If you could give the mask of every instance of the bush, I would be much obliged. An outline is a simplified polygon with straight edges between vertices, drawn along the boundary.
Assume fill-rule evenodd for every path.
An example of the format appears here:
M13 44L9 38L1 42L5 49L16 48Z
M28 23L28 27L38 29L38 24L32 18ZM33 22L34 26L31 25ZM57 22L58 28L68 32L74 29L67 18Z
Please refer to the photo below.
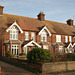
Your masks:
M62 55L61 54L57 54L53 55L53 61L75 61L75 53L66 53Z
M75 61L75 53L68 53L63 56L65 56L67 61Z
M20 53L19 56L26 56L26 54L24 53Z
M42 62L46 61L50 61L51 60L51 56L50 51L45 49L39 48L34 48L27 54L27 58L29 62L34 63Z
M14 55L12 55L10 51L7 51L5 54L6 57L14 57Z

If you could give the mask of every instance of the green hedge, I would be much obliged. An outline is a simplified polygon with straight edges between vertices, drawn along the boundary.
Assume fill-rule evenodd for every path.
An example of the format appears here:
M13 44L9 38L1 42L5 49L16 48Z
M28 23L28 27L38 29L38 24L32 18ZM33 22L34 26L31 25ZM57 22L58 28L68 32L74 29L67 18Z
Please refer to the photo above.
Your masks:
M49 50L44 49L40 48L34 48L27 54L27 58L29 62L34 63L43 62L51 60L51 56L52 57Z
M61 54L57 54L53 55L53 61L75 61L75 53L66 53L62 55Z

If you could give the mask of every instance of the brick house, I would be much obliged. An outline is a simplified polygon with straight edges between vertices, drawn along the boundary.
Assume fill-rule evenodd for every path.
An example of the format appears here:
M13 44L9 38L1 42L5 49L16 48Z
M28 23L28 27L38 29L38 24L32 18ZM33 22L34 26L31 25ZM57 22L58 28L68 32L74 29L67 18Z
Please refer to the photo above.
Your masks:
M3 13L3 8L5 7L1 6L0 7L0 54L1 56L5 56L5 52L7 51L11 51L11 53L17 56L21 53L23 52L23 53L27 54L29 50L30 52L30 50L35 47L47 49L51 51L53 53L71 53L75 52L75 29L73 24L73 20L71 19L67 20L67 24L63 23L56 22L47 20L45 20L45 14L42 12L41 12L36 16L39 18L33 18L21 16L6 14Z

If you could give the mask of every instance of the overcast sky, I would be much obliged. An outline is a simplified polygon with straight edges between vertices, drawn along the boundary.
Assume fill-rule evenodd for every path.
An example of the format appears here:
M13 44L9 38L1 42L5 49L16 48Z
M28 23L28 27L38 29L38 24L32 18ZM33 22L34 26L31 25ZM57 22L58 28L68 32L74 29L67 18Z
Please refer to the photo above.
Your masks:
M3 5L4 7L4 13L16 15L24 16L28 17L37 18L38 13L41 11L45 13L45 19L47 20L59 22L66 23L67 20L70 19L74 19L75 21L75 0L0 0L0 5Z

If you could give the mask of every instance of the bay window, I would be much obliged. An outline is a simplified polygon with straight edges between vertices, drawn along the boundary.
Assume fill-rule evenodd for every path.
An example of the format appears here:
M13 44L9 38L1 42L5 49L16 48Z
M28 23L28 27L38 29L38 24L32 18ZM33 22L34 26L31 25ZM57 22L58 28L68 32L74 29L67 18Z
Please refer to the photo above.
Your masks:
M18 57L19 53L19 46L17 45L12 45L12 53L13 55L17 55Z

